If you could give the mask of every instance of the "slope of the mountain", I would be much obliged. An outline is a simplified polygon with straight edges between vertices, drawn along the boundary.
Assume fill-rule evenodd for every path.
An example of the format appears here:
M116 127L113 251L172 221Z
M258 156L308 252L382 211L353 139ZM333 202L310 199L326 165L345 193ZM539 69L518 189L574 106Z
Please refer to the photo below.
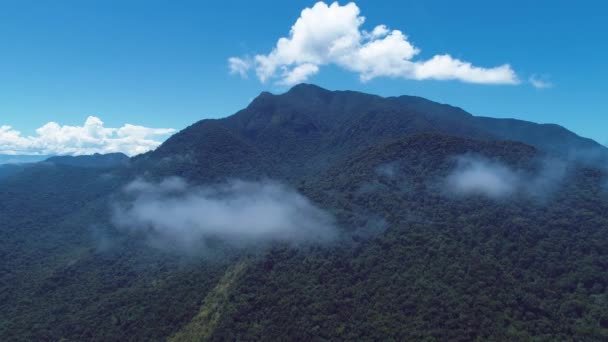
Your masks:
M409 96L402 96L388 99L417 111L439 123L449 124L449 133L456 135L467 136L465 126L469 130L473 127L492 135L496 139L520 141L556 155L577 160L576 155L599 161L607 161L608 151L605 147L590 139L581 137L561 126L554 124L540 124L523 120L492 118L488 117L474 116L457 107L433 102L422 98ZM457 132L460 127L461 132Z
M540 124L514 119L500 119L484 117L475 117L475 124L499 138L520 141L537 147L542 150L558 155L572 159L581 159L581 161L598 162L608 162L608 154L606 148L591 139L581 137L561 126L554 124Z
M222 260L188 262L179 255L162 253L136 238L127 238L111 226L112 201L133 175L127 167L111 169L105 168L77 167L44 162L35 164L0 182L0 341L62 340L85 341L158 341L173 334L179 325L187 321L197 312L199 303L220 277L226 265Z
M203 120L179 132L171 137L155 151L134 158L133 168L141 173L149 172L159 176L180 176L188 179L209 182L235 177L243 176L252 177L258 175L272 175L272 168L268 158L255 143L251 143L239 135L220 124L218 120Z
M99 154L97 153L92 155L70 156L57 156L51 157L45 160L46 162L61 165L89 168L111 168L121 166L125 166L129 161L129 157L122 153L117 153Z
M600 172L574 167L562 191L548 202L527 198L488 199L482 196L452 198L441 195L440 181L454 168L454 155L472 154L485 156L515 168L535 169L538 153L532 147L513 142L480 141L437 135L415 135L355 154L302 189L326 207L346 209L340 220L351 226L365 220L360 214L384 218L386 229L370 239L353 238L352 244L342 241L332 248L312 251L273 250L251 267L233 293L230 309L216 329L212 340L264 339L269 340L511 340L600 340L608 338L608 312L605 307L608 296L608 255L602 246L608 242L608 222L604 214L608 209L608 202L599 192ZM378 172L385 165L391 165L392 173Z
M0 165L0 179L2 179L8 177L17 173L24 169L29 164L4 164Z

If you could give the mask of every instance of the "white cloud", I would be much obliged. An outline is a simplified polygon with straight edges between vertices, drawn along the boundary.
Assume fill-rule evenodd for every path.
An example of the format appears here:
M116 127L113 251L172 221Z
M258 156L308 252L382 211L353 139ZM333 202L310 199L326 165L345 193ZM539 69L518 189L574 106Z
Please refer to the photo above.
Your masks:
M471 63L452 58L450 55L436 55L430 60L423 62L415 63L415 67L414 78L421 80L427 79L446 80L459 80L464 82L486 84L513 84L517 83L517 77L514 72L508 64L493 68L489 68L474 67Z
M553 84L545 79L540 77L536 75L532 75L529 79L529 81L535 88L540 89L552 88Z
M452 192L459 194L479 194L494 198L497 198L514 193L516 191L520 181L519 175L505 165L482 158L459 157L457 167L447 178L448 189Z
M118 128L105 127L103 122L97 117L89 116L83 126L72 126L66 125L62 126L55 122L50 122L37 129L35 136L24 136L18 131L9 126L0 126L0 154L17 155L82 155L87 154L121 152L131 156L146 152L159 146L161 142L157 141L152 137L164 136L173 133L175 129L165 128L150 128L128 124Z
M317 65L309 63L300 65L292 69L285 72L284 77L281 83L287 85L291 85L303 82L309 77L317 73L318 73L319 69Z
M385 36L388 35L389 31L387 27L384 25L379 25L374 28L374 29L369 35L368 37L371 38L380 38Z
M240 58L230 57L229 62L232 73L245 74L251 67L255 67L256 74L262 83L274 78L280 84L293 84L301 82L318 72L320 66L333 64L357 73L363 82L379 77L403 78L421 80L431 79L440 80L458 80L471 83L492 84L518 84L519 80L510 65L506 64L489 68L475 66L470 63L456 59L447 54L437 55L428 60L413 60L420 52L400 30L391 30L385 25L378 25L370 32L360 29L365 20L356 4L352 2L342 6L335 2L330 5L319 1L311 8L305 8L290 30L289 37L280 38L271 53L256 55L251 64L245 65Z
M237 74L241 76L243 78L247 78L247 73L248 71L251 67L251 62L247 59L240 58L236 57L232 57L228 59L229 64L230 74Z
M118 228L138 233L153 245L162 248L176 247L181 251L201 251L206 239L218 238L235 247L243 247L276 241L294 244L328 242L338 237L333 216L317 207L308 199L294 190L284 185L273 181L251 182L236 180L221 184L206 186L195 186L186 183L183 179L172 177L157 183L136 180L125 187L124 192L127 197L125 201L115 203L113 222Z
M470 155L456 156L456 167L447 177L445 181L445 189L449 194L460 195L481 195L496 199L518 194L534 198L544 198L553 192L564 179L567 171L567 164L560 160L547 158L538 160L534 171L512 168L503 163L480 156Z

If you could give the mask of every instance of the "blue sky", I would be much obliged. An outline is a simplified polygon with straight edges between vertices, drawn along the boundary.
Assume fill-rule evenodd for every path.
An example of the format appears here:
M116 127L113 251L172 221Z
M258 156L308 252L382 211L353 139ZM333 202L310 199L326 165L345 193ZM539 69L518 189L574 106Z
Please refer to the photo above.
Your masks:
M10 126L25 136L34 135L36 129L52 121L62 125L82 126L89 116L99 117L107 127L124 128L125 123L147 127L181 129L200 119L224 117L242 108L261 91L283 92L289 87L276 78L262 83L251 69L246 80L229 72L228 57L251 58L257 55L268 55L281 37L286 37L303 9L315 5L315 1L229 1L215 2L193 1L0 1L0 126ZM380 76L361 82L361 74L336 63L320 62L317 73L305 80L330 89L351 89L383 95L415 95L458 106L476 115L518 118L538 122L555 122L604 144L608 143L608 106L604 98L608 70L605 66L608 48L605 37L608 27L604 18L608 5L601 1L363 1L355 1L365 21L358 29L369 32L379 25L401 31L411 45L420 50L414 60L426 61L437 55L448 54L454 59L472 63L474 67L491 68L508 64L520 82L516 85L467 83L462 81ZM155 131L144 139L141 134L124 143L163 139L165 131ZM554 86L538 90L528 82L534 76ZM132 138L133 128L127 128L123 137ZM55 127L58 134L69 132Z

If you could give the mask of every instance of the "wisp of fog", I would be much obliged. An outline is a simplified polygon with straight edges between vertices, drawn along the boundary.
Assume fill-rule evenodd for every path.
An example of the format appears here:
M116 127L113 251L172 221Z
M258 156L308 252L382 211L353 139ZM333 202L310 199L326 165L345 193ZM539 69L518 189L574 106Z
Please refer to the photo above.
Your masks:
M447 177L445 181L445 189L451 195L481 195L495 199L503 198L510 195L519 194L536 198L544 198L555 190L560 181L565 177L567 166L565 162L548 158L540 160L537 170L531 171L515 169L501 162L474 155L463 155L456 157L456 167Z
M385 163L380 165L375 168L375 171L377 175L391 179L395 178L398 174L399 167L397 162L392 162L390 163Z
M173 177L157 183L139 179L132 182L123 189L125 199L119 201L114 205L113 222L118 228L141 234L155 246L164 247L171 246L187 250L201 248L201 243L208 239L218 239L234 247L253 246L275 241L293 244L324 243L331 241L338 235L333 216L315 206L309 199L283 184L272 181L253 182L238 180L229 181L221 184L202 186L192 186L182 179Z

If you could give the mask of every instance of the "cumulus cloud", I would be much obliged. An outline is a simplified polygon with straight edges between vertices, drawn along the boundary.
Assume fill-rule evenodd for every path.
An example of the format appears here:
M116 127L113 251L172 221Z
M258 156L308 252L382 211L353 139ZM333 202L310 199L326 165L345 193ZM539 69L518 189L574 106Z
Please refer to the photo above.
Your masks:
M503 198L512 195L518 194L530 197L543 198L553 191L566 174L566 163L562 161L553 159L544 159L540 161L537 168L533 171L514 169L502 163L479 156L465 155L456 157L456 167L447 177L445 181L446 190L449 194L458 195L480 195L495 199Z
M280 38L270 54L257 54L251 64L242 63L240 58L232 57L228 60L232 71L237 69L240 75L253 68L261 82L276 78L278 83L288 85L304 81L319 71L320 66L333 64L358 74L363 82L379 77L402 78L420 80L457 80L470 83L493 84L519 84L518 77L509 64L505 64L490 68L475 66L468 62L457 59L448 54L437 55L428 60L413 60L420 52L402 31L389 29L386 25L378 25L370 32L360 29L365 21L357 5L352 2L342 6L337 2L328 5L323 2L318 2L311 8L305 8L290 30L289 36Z
M319 68L317 65L310 63L299 65L290 70L285 72L283 79L279 83L286 85L291 85L303 82L311 76L319 72Z
M9 126L0 126L0 154L15 155L83 155L88 154L121 152L131 156L146 152L159 146L161 142L153 138L167 135L173 133L175 129L165 128L151 128L128 124L118 128L105 127L103 121L96 117L90 115L82 126L72 126L66 125L62 126L55 122L50 122L37 129L35 136L24 136L18 131Z
M546 78L542 78L537 75L532 75L529 79L530 84L536 88L539 89L553 88L553 84L545 79Z
M155 246L163 248L176 248L192 252L203 247L207 239L218 239L234 247L250 246L275 241L297 244L304 243L320 243L330 241L337 236L333 217L317 207L305 197L289 187L273 181L251 182L236 180L221 184L209 186L192 186L179 178L168 178L159 183L137 180L126 186L124 190L127 200L116 204L113 217L116 227L141 234Z

